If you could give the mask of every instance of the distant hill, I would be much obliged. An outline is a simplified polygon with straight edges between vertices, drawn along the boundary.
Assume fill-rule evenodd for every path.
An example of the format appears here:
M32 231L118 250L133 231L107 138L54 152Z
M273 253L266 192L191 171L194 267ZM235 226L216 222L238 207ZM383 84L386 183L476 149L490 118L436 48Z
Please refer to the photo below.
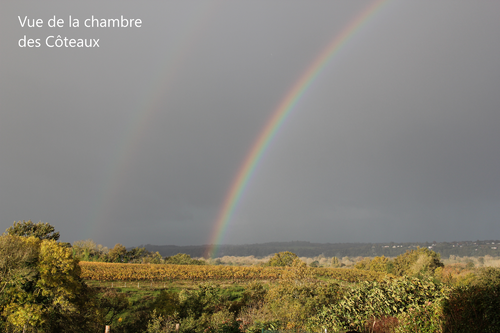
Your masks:
M217 257L230 256L247 256L264 257L279 252L286 251L290 251L301 257L314 257L322 254L326 257L358 257L379 256L394 257L405 252L410 249L418 247L427 247L441 254L442 259L449 258L450 255L463 256L472 256L476 257L488 255L495 256L499 256L500 240L487 240L485 241L469 241L421 243L415 242L407 243L314 243L298 241L288 242L277 242L257 244L233 245L220 245L218 248ZM149 251L158 252L163 256L171 256L180 253L185 253L195 257L202 257L206 255L209 245L191 246L159 245L152 245L148 244L139 246L144 247Z

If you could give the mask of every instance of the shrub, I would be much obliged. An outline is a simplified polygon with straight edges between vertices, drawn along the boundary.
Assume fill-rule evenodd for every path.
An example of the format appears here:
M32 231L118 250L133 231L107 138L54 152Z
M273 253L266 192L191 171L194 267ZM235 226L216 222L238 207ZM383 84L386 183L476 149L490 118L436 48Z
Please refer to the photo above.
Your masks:
M405 277L396 279L387 279L381 282L363 282L358 285L349 287L345 287L339 301L324 307L315 317L311 318L310 325L312 328L331 329L335 330L348 329L352 329L363 330L375 318L398 317L406 313L411 309L417 309L430 302L440 301L446 295L447 289L443 286L433 283L430 279L426 280Z
M394 331L396 333L442 333L443 326L442 307L442 301L438 300L434 302L428 302L423 305L416 306L415 308L411 308L406 312L399 316L399 324Z
M445 266L440 260L440 254L433 251L427 248L418 248L414 250L409 250L394 259L392 267L392 273L399 276L420 276L420 277L433 275L436 268Z
M498 310L500 307L500 270L493 268L484 268L480 270L478 278L469 285L462 285L455 288L450 295L444 306L444 333L452 332L454 333L469 332L483 332L487 333L500 332L500 313Z
M289 251L285 251L283 252L275 253L274 256L263 266L283 267L288 266L292 266L293 262L299 257L296 254Z

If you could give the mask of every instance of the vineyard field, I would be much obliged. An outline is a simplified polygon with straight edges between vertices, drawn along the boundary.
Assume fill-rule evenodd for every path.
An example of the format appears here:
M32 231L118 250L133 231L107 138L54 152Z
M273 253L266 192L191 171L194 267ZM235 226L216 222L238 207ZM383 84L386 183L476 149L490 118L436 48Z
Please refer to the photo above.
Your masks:
M202 265L204 266L190 265L141 264L86 262L81 261L80 265L82 273L81 277L87 280L102 281L167 281L180 280L203 281L217 280L220 281L252 281L256 280L273 281L289 275L291 269L280 267L261 267L257 266L247 267ZM353 269L333 268L311 268L311 272L315 277L320 278L334 279L347 282L368 281L381 280L387 275L382 273Z

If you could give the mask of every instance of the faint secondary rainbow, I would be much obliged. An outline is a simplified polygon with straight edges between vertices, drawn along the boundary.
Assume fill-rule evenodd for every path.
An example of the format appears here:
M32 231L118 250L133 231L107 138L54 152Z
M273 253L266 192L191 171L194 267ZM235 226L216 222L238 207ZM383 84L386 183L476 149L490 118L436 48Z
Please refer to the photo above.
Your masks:
M371 17L379 11L388 0L376 0L371 3L346 26L341 31L327 46L312 63L295 83L274 111L244 160L229 190L221 208L210 239L207 255L213 258L216 257L218 248L224 238L228 224L242 195L242 194L255 170L264 153L287 117L301 98L321 72L331 60L342 48L366 23Z
M176 78L185 65L184 60L204 35L204 31L215 21L214 17L224 0L205 1L192 12L185 21L185 28L180 30L176 39L172 41L164 56L162 66L148 79L148 83L144 85L144 91L138 94L138 100L135 113L130 116L122 132L124 133L116 147L110 154L108 165L104 166L106 173L100 189L95 197L93 207L89 212L87 218L90 237L96 239L99 235L111 231L111 226L106 222L112 214L115 197L120 193L122 184L126 183L132 166L137 159L137 155L141 149L141 141L157 113L161 112L160 103L163 102L170 86L174 84Z

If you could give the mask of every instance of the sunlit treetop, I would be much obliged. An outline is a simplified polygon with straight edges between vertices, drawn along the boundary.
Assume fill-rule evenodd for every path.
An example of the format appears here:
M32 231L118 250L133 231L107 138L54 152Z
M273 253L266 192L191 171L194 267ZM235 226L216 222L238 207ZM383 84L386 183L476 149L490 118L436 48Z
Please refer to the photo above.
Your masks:
M44 239L57 241L60 236L59 232L55 232L55 228L48 223L39 222L35 224L31 220L27 221L22 221L14 222L13 226L9 227L6 231L6 234L27 237L33 236L42 240Z

